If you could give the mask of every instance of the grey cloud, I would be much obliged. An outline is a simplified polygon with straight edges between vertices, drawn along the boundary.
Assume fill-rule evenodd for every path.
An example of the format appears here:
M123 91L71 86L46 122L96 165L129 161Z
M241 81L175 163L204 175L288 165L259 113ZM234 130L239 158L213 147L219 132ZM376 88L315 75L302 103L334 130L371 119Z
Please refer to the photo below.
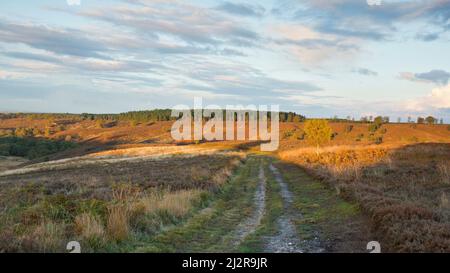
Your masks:
M224 2L224 3L218 6L217 9L228 13L236 15L245 16L260 17L264 15L265 11L264 7L257 5L243 4L239 4L228 2Z
M222 50L218 53L221 55L226 56L247 56L247 55L240 51L239 51L232 49L226 48Z
M130 28L137 32L144 39L150 35L150 45L157 44L162 36L168 36L180 41L171 47L163 48L158 48L163 52L179 52L179 50L192 50L201 49L207 46L213 46L217 48L221 46L232 46L236 47L247 46L257 46L258 42L261 38L259 34L228 18L223 17L220 13L210 9L202 8L175 2L170 5L165 5L164 8L159 8L158 3L150 3L145 2L145 7L130 5L123 7L102 9L102 11L96 10L89 10L76 13L77 15L108 22L117 26ZM205 54L210 54L215 51L205 51Z
M13 58L30 60L43 62L56 64L60 64L61 62L58 58L50 56L39 54L24 52L20 52L14 51L16 52L2 52L1 54L8 57Z
M419 41L420 40L427 42L434 41L438 39L439 39L440 35L437 33L420 33L416 35L416 37Z
M78 30L54 29L45 26L26 24L20 24L10 23L0 20L0 34L2 42L11 43L19 43L27 45L34 48L45 50L59 54L86 57L105 58L105 56L101 53L107 50L106 46L88 37Z
M333 34L348 37L353 37L372 40L388 40L393 32L397 31L396 24L420 21L426 22L438 28L444 28L450 17L450 1L443 0L417 1L382 1L382 4L378 6L369 6L365 0L336 0L332 1L322 0L308 0L297 6L296 11L291 15L295 20L299 20L308 24L316 30L325 33ZM427 36L428 39L437 37Z
M432 71L424 73L419 73L415 74L415 77L420 80L429 81L438 84L446 85L449 81L450 77L450 73L443 70L432 70Z
M404 72L400 74L400 77L407 80L414 81L430 82L435 84L442 85L447 85L450 79L450 73L446 71L442 70L430 70L432 71L421 73L412 73Z
M195 84L186 84L182 87L191 90L197 90L208 91L214 93L222 93L226 91L229 94L247 96L253 99L263 97L274 99L278 99L282 95L291 94L291 95L304 93L323 90L315 84L305 81L286 81L273 78L266 75L258 70L247 67L229 66L223 66L212 64L207 64L206 66L202 65L195 66L187 75L191 78L204 83L203 85ZM214 85L209 85L212 81Z
M205 55L210 54L214 55L229 56L247 56L243 52L229 48L224 48L222 49L209 46L204 47L194 46L167 46L159 45L154 47L155 51L162 54L176 54Z
M378 74L377 72L370 70L366 68L357 68L352 71L355 73L356 73L367 76L377 76Z
M322 47L332 47L337 48L341 50L356 50L360 49L356 45L347 43L344 40L340 39L335 39L331 40L325 39L304 39L300 40L284 39L277 39L279 40L274 40L275 43L281 45L294 45L302 47L309 49L319 49Z
M356 28L350 28L346 26L342 26L336 27L336 23L331 21L331 19L327 20L328 21L317 25L315 29L321 32L340 36L349 37L355 37L365 39L378 41L387 39L387 35L379 30L372 27L362 28L364 29Z
M93 58L89 60L82 58L75 57L67 58L62 58L36 53L20 52L0 52L4 56L11 58L35 61L54 64L61 65L69 69L76 69L79 73L88 72L149 72L158 69L165 69L164 65L147 62L132 60L115 60L113 59L109 60L97 59Z

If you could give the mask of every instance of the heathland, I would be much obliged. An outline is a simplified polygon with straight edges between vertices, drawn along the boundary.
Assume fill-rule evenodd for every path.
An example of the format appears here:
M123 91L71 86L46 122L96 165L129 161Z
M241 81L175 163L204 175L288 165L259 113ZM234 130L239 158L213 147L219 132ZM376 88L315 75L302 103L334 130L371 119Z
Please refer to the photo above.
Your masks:
M67 241L80 241L83 252L228 252L366 252L366 243L375 240L381 243L382 251L397 252L450 252L450 126L443 124L370 122L366 120L362 122L333 119L326 122L328 135L326 141L314 143L303 116L287 113L282 115L280 127L280 149L275 153L260 153L258 142L238 141L174 141L169 133L173 122L166 110L144 113L135 112L121 115L7 114L0 116L0 252L65 252Z

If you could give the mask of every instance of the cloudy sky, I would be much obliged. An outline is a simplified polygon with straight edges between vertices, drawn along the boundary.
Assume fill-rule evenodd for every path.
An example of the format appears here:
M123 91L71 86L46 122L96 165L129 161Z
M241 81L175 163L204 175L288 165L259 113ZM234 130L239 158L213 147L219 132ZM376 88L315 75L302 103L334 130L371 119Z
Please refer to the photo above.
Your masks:
M0 111L53 112L120 112L134 110L171 107L179 103L193 105L193 97L202 97L205 104L279 104L281 109L299 112L311 117L351 116L357 118L363 115L389 115L393 119L432 114L450 123L450 0L381 0L381 5L368 5L378 0L269 0L257 1L97 0L49 0L33 1L2 1L0 12Z

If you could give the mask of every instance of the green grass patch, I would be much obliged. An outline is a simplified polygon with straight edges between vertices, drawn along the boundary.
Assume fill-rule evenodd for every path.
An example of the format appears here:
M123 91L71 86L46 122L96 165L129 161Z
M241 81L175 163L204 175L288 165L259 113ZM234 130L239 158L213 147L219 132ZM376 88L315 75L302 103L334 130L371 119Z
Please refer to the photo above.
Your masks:
M280 194L280 188L268 166L270 162L270 159L266 159L264 162L264 166L266 178L266 212L261 222L261 225L257 228L255 232L249 235L241 244L238 248L238 252L249 253L259 253L264 251L264 247L266 242L265 238L275 235L278 229L277 220L283 212L283 200Z
M283 176L290 189L295 196L293 205L303 216L295 221L299 236L303 239L311 238L316 235L312 231L317 231L326 236L332 231L334 226L345 224L348 219L360 213L359 206L345 201L338 196L335 191L306 174L300 167L290 164L284 163L279 161L276 164Z
M148 239L144 242L140 242L141 246L136 247L135 251L140 252L226 252L233 251L234 245L234 233L235 229L242 220L250 216L254 208L253 199L258 181L258 176L260 157L250 157L247 161L230 180L230 181L221 188L214 198L209 207L203 209L186 221L183 225L174 227L162 232L154 237Z

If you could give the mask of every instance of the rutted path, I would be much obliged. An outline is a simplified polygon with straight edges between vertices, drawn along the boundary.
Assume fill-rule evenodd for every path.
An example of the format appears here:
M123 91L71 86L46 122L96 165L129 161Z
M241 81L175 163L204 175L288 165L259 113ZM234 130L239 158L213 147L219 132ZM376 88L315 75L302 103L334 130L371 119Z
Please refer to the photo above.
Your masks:
M293 224L293 220L303 217L300 213L295 211L292 206L293 206L294 198L292 192L290 192L287 185L278 169L270 163L270 169L280 187L280 193L283 200L283 214L277 219L278 231L276 235L269 237L265 248L265 252L278 253L291 253L314 252L321 252L324 250L319 246L318 237L315 237L315 241L301 241L298 236L295 225Z
M240 244L247 236L255 231L260 224L263 217L265 213L266 205L266 178L264 173L264 169L262 164L260 164L259 169L258 181L258 185L254 195L255 209L252 215L243 222L239 224L236 230L235 241L234 245L236 246Z
M180 225L171 227L141 243L136 245L136 252L256 252L283 253L322 252L337 244L336 251L342 249L347 252L352 249L365 249L366 238L357 236L354 240L354 232L345 237L340 237L347 228L350 205L340 200L331 192L324 188L300 169L284 163L272 163L274 158L254 156L248 159L234 174L208 206L192 216ZM347 245L342 238L357 241ZM335 219L336 214L343 219ZM333 221L328 221L328 217L333 217ZM326 207L331 202L332 208ZM364 243L362 248L360 242Z
M283 180L278 170L271 163L270 169L274 176L280 187L280 193L283 199L284 213L277 220L278 230L277 234L268 238L268 241L264 251L272 253L302 253L303 251L301 248L301 242L298 237L296 231L295 227L292 222L292 214L287 212L290 208L293 202L293 195L289 190L287 184Z

